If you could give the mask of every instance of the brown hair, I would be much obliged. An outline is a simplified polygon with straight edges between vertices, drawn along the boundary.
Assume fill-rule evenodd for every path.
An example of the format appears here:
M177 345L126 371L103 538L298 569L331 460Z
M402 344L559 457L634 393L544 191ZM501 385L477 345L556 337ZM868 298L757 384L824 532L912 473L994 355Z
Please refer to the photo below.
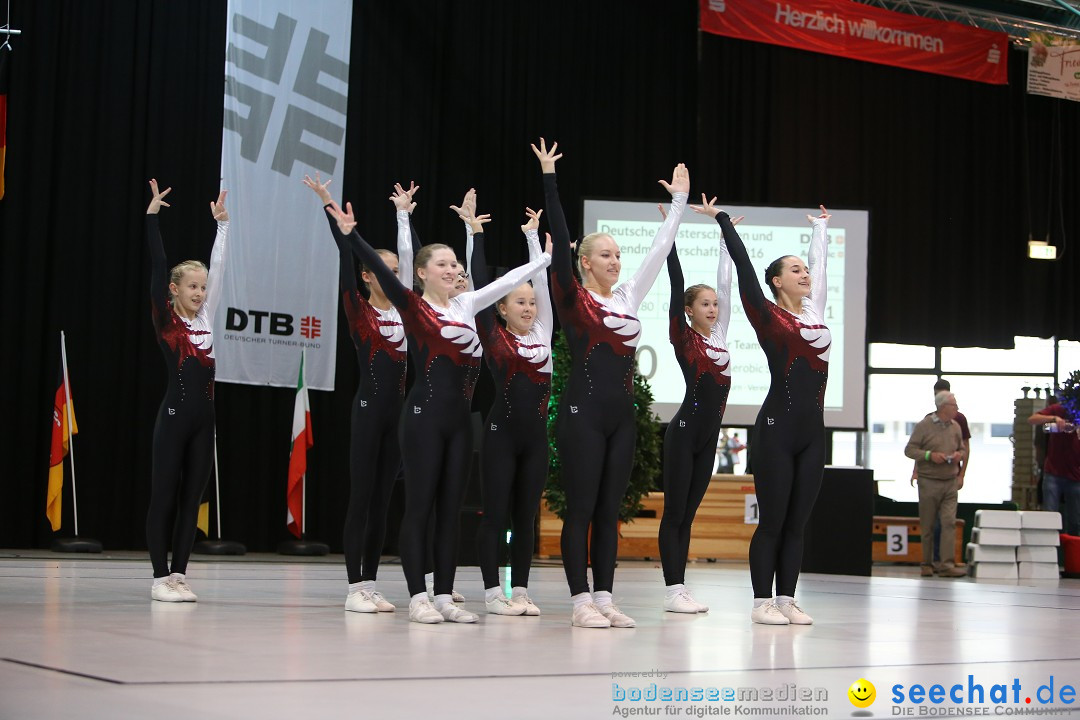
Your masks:
M697 284L687 288L684 293L684 307L690 307L700 293L707 290L715 292L713 287L703 284Z
M780 276L783 270L785 259L792 257L798 257L791 255L785 255L773 261L767 268L765 272L765 280L774 297L774 299L778 297L778 290L771 282L772 278Z
M379 249L375 252L384 258L393 258L397 259L398 257L395 253L387 249ZM365 263L361 262L361 271L367 273L373 273L372 269L368 267Z
M426 265L435 251L442 249L453 250L448 245L437 243L422 246L416 255L414 262L414 270L413 268L414 281L423 287L423 282L419 277L417 271Z
M501 312L498 307L506 304L510 294L514 293L519 288L523 285L527 286L535 290L532 280L526 280L523 284L513 288L502 297L496 301L495 306L497 312L501 316Z

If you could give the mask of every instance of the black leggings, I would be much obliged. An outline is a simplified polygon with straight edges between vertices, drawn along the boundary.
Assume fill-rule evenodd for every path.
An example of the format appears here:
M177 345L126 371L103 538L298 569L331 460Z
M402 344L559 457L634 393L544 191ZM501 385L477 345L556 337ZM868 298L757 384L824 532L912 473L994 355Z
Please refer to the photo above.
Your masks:
M214 408L211 400L178 402L165 397L158 414L153 432L151 494L146 525L147 542L155 578L168 576L170 572L185 573L195 537L199 506L212 469L214 434ZM172 539L172 565L170 570L168 555L170 534Z
M658 541L666 585L683 584L688 556L692 525L697 510L708 488L712 475L719 429L714 422L704 423L699 419L683 419L681 410L669 424L665 434L663 479L664 509L659 531Z
M750 544L749 557L752 583L755 598L771 598L775 576L776 595L794 596L803 554L805 528L821 486L825 456L825 437L820 414L807 416L799 420L781 410L767 414L764 408L757 419L750 449L759 513L759 524Z
M562 484L566 497L566 508L561 537L561 549L566 577L572 596L589 591L587 568L591 553L594 591L612 591L618 547L618 515L633 466L636 437L636 426L632 399L615 404L574 397L567 392L562 399L557 426Z
M344 527L343 542L349 583L375 580L385 540L386 518L401 459L397 430L401 405L400 396L394 396L393 400L363 397L358 392L353 402L350 451L350 492Z
M535 521L548 472L548 450L545 422L529 407L533 418L531 423L498 422L492 430L491 416L502 418L505 414L493 409L484 432L482 467L483 513L477 534L478 555L485 588L499 586L498 564L500 548L504 542L506 529L512 519L511 562L511 579L514 586L527 587L535 540Z
M403 448L409 448L402 455L405 474L406 503L399 540L402 564L411 596L426 592L425 565L429 520L434 514L434 594L450 594L453 588L456 564L460 512L466 489L472 450L472 425L467 409L459 412L448 411L436 405L423 406L421 414L415 412L414 403L406 401L402 414L399 439Z

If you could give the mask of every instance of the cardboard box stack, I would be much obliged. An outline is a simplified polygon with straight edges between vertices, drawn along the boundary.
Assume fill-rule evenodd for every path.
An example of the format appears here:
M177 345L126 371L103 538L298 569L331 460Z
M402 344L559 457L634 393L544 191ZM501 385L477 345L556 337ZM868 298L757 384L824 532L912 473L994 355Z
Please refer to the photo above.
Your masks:
M977 510L975 517L975 522L971 537L972 541L967 546L967 561L971 576L978 578L1007 579L1018 579L1018 571L1016 550L1021 544L1021 516L1019 512L1002 510Z
M967 545L966 555L971 574L977 578L1008 579L1058 579L1057 549L1060 542L1061 516L1058 512L990 510L977 510L975 517L975 525L972 532L972 542Z
M1062 526L1061 514L1057 512L1033 511L1021 511L1021 545L1017 548L1018 576L1022 579L1059 579L1057 548L1060 544L1060 533Z

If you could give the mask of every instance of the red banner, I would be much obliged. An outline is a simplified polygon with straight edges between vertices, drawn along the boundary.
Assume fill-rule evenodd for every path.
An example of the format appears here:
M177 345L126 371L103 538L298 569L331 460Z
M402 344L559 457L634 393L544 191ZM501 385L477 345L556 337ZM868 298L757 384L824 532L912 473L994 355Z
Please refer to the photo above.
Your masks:
M1009 42L1007 34L885 10L846 0L700 0L700 27L706 32L746 40L780 45L853 59L994 84L1007 84L1006 54Z

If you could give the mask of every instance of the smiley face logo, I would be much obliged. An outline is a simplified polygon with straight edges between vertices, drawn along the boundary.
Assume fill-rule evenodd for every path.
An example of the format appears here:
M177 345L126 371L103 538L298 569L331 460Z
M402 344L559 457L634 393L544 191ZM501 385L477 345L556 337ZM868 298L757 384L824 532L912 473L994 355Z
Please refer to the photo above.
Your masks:
M872 704L876 698L876 690L873 684L864 679L859 679L848 688L848 698L855 707L860 708L867 708Z

